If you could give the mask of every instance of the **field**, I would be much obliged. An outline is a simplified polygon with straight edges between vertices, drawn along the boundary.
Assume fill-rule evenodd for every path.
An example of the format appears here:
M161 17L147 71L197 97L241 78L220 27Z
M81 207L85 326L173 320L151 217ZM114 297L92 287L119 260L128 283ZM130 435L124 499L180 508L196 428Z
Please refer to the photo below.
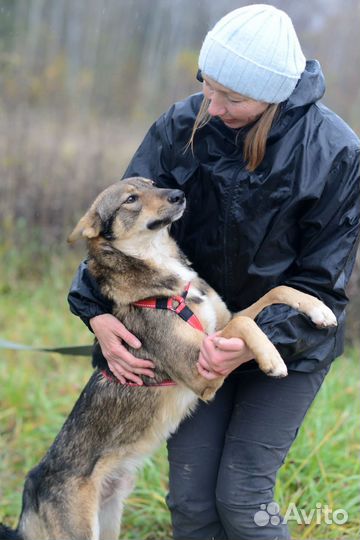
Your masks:
M359 434L359 410L358 351L353 349L336 362L326 380L279 475L276 497L284 514L292 502L300 515L302 510L308 514L313 508L315 513L309 524L290 521L293 539L353 539L359 537L360 476L358 455L360 447ZM91 371L88 358L63 357L55 354L8 351L3 350L1 355L0 376L0 519L11 525L15 525L20 510L22 485L26 471L36 464L55 436ZM31 245L24 245L20 255L4 247L1 252L0 285L0 317L1 337L12 341L39 346L86 344L91 343L91 337L82 323L69 313L66 300L67 291L81 254L70 251L66 256L53 254L47 249L37 257L30 258ZM128 500L122 537L128 539L165 539L171 537L170 521L165 501L167 486L166 448L162 448L139 475L137 487ZM349 514L346 523L327 523L322 512L327 504L334 511L342 508Z

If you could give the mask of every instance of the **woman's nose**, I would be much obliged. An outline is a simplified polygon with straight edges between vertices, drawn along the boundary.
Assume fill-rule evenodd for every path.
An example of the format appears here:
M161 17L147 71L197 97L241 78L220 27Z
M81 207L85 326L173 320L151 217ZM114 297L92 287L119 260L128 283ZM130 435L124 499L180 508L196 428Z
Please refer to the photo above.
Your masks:
M210 99L210 103L208 107L208 113L212 116L222 116L225 114L226 110L222 98L218 96L213 95Z

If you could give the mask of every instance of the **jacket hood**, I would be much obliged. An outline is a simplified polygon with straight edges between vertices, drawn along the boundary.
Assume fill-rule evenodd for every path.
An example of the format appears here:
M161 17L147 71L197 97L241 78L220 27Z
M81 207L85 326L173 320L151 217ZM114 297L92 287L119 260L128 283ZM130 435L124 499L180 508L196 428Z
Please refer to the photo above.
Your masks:
M322 98L325 92L325 79L320 64L317 60L310 60L306 62L306 67L294 91L288 99L279 105L280 109L279 114L270 131L269 140L273 141L279 137L282 137L284 133L302 117L310 106Z
M286 102L284 102L284 108L286 111L296 107L306 106L316 102L317 101L322 98L325 92L325 79L320 64L317 60L310 60L306 62L306 67L295 89Z

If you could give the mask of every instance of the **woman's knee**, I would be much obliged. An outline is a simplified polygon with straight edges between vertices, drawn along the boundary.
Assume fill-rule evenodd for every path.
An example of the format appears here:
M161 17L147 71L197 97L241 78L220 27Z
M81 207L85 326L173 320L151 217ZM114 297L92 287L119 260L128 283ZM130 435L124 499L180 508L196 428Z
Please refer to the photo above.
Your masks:
M177 540L204 539L216 538L217 540L226 539L227 537L224 531L218 515L214 499L200 499L193 495L188 497L178 497L174 494L170 493L167 498L167 504L171 513L173 532L173 538Z
M226 532L227 537L233 540L262 540L271 539L286 540L290 539L290 534L288 528L279 512L279 508L277 504L272 501L272 497L266 502L259 502L265 500L263 495L256 499L247 503L243 500L237 504L232 503L217 497L217 511L223 527Z

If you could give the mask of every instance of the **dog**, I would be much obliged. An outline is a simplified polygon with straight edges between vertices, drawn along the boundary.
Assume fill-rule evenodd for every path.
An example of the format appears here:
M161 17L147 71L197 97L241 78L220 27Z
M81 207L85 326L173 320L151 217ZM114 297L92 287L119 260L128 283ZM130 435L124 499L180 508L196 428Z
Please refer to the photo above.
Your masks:
M276 349L253 320L264 307L276 303L285 303L308 315L318 327L337 325L333 312L316 298L285 286L275 288L250 307L239 314L232 315L217 293L198 276L169 234L169 226L183 215L186 203L183 191L159 188L150 180L137 177L123 180L109 187L99 195L69 236L69 243L82 237L88 239L89 271L99 284L102 294L113 302L113 314L143 343L140 350L128 349L136 356L153 360L156 366L154 380L142 375L144 385L120 384L107 367L106 361L95 370L54 442L42 460L27 476L23 493L22 510L16 532L0 525L0 539L45 540L115 540L119 537L123 502L133 488L136 471L147 457L176 429L183 418L195 409L198 399L211 400L224 379L207 380L199 374L196 366L204 334L222 330L223 337L241 337L252 351L260 369L270 376L283 377L287 374L286 366Z

